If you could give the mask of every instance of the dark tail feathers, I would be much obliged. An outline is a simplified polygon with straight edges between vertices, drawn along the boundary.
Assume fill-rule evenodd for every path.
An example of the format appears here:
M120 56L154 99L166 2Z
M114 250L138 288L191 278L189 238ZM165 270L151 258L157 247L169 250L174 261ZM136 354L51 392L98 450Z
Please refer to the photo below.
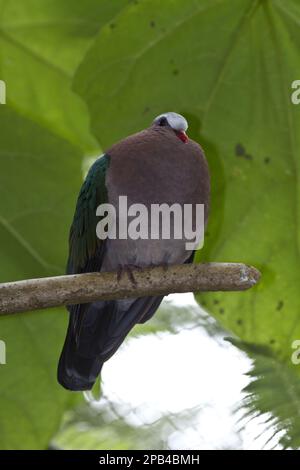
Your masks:
M159 306L163 297L144 297L142 298L104 302L104 301L69 307L70 315L68 330L58 366L58 381L64 388L74 391L82 391L91 389L100 373L104 362L113 355L122 343L129 332L136 323L142 323L148 320L155 312Z

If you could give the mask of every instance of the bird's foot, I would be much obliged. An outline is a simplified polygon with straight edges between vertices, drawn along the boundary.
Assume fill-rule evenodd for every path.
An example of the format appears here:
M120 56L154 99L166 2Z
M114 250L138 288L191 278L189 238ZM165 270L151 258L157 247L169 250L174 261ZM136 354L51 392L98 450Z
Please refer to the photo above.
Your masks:
M162 263L161 266L164 272L168 271L169 265L166 263Z
M136 280L132 271L133 270L140 270L144 269L140 266L135 265L131 264L128 264L124 265L120 265L118 266L117 275L117 279L119 282L124 272L126 272L127 273L130 280L135 287L137 284Z

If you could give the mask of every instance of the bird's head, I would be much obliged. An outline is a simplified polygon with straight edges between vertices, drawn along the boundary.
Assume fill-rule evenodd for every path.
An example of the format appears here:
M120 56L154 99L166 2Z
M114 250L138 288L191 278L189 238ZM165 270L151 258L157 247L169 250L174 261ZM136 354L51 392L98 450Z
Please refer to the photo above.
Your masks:
M153 122L153 126L167 127L173 130L177 136L181 141L185 143L188 141L188 137L186 133L187 127L188 129L188 124L185 118L179 114L172 112L166 112L156 117Z

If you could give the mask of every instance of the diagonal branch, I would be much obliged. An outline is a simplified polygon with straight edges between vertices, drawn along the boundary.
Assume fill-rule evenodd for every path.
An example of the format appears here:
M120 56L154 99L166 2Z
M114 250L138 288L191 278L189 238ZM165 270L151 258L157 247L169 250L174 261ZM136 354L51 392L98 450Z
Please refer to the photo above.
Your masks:
M165 295L171 293L205 291L239 291L248 289L257 283L260 277L260 272L253 267L238 263L209 263L205 264L190 264L171 266L167 268L159 267L131 270L134 279L126 274L119 279L117 273L88 273L27 280L0 284L0 314L9 314L50 307L54 307L71 304L84 303L99 300L109 300L134 297Z

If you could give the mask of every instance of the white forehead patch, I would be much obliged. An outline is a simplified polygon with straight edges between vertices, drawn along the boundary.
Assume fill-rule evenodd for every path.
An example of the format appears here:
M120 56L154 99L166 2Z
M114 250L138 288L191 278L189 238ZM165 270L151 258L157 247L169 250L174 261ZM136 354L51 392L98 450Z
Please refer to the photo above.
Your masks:
M173 112L168 112L160 115L155 118L154 122L158 122L162 117L165 117L172 128L177 131L183 131L185 132L187 130L188 126L187 120L181 115L177 113Z

